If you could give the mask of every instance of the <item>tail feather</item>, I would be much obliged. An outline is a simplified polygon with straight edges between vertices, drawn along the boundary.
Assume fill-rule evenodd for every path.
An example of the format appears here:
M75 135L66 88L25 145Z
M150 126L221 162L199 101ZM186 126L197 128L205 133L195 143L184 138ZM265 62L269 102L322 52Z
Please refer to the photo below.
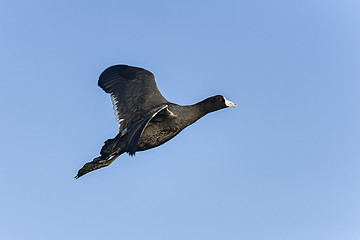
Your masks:
M121 135L119 133L115 138L106 140L100 152L102 159L107 158L112 155L116 152L118 143L119 143L119 139Z

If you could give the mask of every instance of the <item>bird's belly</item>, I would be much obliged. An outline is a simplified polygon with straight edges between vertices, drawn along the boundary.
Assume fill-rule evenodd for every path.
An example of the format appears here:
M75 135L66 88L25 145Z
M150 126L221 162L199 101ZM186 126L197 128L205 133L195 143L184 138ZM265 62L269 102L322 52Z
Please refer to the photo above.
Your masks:
M141 151L156 147L168 141L174 137L183 129L178 126L165 125L154 123L148 123L150 124L146 127L139 140L138 145L137 151Z

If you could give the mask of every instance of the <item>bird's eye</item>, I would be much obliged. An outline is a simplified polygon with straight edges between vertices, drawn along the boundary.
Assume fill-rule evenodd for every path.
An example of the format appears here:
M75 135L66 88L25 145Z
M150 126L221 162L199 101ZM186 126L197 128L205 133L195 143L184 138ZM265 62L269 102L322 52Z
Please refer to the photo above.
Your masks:
M221 98L219 98L220 103L222 101L224 100Z

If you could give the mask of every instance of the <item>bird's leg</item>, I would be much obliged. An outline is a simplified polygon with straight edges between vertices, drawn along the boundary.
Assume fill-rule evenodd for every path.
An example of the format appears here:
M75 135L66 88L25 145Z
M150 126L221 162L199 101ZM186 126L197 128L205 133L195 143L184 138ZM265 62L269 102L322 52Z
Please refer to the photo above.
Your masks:
M118 158L121 154L115 154L117 155L113 155L113 156L106 159L102 159L101 156L96 158L92 161L87 163L80 169L75 177L75 179L77 179L82 176L90 172L107 166L111 164L114 160Z

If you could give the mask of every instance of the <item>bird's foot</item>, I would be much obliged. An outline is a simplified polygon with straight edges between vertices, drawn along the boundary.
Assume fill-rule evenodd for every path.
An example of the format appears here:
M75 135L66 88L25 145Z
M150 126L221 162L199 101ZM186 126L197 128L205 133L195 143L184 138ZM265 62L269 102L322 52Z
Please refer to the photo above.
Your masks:
M107 166L111 164L119 155L116 155L109 159L102 159L101 156L96 158L92 161L87 163L79 170L77 174L74 178L77 179L86 174L90 172Z

